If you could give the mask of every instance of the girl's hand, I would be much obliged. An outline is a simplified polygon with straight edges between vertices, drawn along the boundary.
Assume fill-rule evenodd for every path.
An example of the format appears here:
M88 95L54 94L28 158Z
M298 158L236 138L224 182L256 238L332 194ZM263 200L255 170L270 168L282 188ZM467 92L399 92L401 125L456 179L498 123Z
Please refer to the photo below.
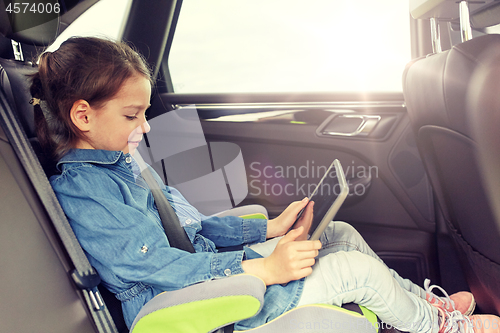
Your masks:
M242 266L245 272L256 275L263 279L266 285L281 284L300 279L311 274L315 259L321 246L321 242L317 240L315 241L296 241L299 236L303 234L304 230L303 225L299 228L292 230L283 237L278 243L275 249L269 257L243 261Z
M274 219L269 220L267 226L267 233L266 238L272 238L284 235L290 228L295 221L299 212L308 204L308 198L305 198L301 201L296 201L291 203L279 216ZM305 214L301 215L304 216Z
M303 241L308 239L308 233L313 221L313 211L314 201L310 201L306 207L305 210L297 223L295 227L295 229L297 229L302 226L304 230L300 236L295 240L299 241Z

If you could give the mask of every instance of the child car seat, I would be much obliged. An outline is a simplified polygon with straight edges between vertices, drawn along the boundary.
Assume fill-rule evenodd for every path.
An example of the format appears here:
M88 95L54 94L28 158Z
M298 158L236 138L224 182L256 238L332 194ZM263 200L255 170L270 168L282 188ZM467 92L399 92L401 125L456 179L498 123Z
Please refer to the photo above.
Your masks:
M36 138L33 115L33 107L29 103L30 97L28 75L37 71L30 63L19 63L12 60L0 59L0 106L2 137L5 131L6 140L15 152L26 173L24 177L29 179L33 186L31 195L36 194L48 213L53 224L46 232L52 234L56 230L74 267L70 267L67 272L82 294L88 306L87 310L98 332L118 332L117 321L112 320L105 302L101 300L97 287L99 278L86 259L58 203L47 179L46 172L50 174L53 170L50 165L41 166L35 152L40 152ZM185 288L177 291L160 294L144 306L134 323L131 331L136 333L147 332L212 332L221 328L224 332L232 331L231 324L254 315L261 310L266 285L259 278L249 275L238 275L227 279L210 281ZM378 332L375 315L365 308L353 305L353 310L319 304L296 308L284 314L273 321L250 331L255 332L308 332L319 327L325 332L339 333L346 332ZM16 34L11 34L3 22L0 33L16 39ZM43 35L31 40L38 44L51 39ZM127 330L122 325L119 332ZM48 35L54 35L51 30ZM87 331L80 327L80 331Z

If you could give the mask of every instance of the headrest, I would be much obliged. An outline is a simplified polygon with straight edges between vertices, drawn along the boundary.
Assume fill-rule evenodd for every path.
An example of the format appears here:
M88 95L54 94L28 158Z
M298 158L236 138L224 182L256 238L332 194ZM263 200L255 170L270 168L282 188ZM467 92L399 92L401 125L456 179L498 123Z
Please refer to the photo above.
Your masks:
M410 0L410 12L413 18L418 19L425 19L436 18L441 21L450 21L458 24L460 15L459 12L459 5L457 1L416 0ZM500 23L500 2L495 0L484 0L480 1L470 1L468 5L470 13L470 22L472 27L476 29L481 29L498 24Z
M30 66L27 62L22 62L6 59L0 59L0 79L1 89L5 92L11 106L13 106L26 133L29 139L30 138L36 137L34 119L34 111L33 106L29 103L31 96L29 89L30 83L29 75L35 74L38 68Z
M19 42L41 46L47 46L54 40L57 35L59 23L59 14L51 3L40 2L37 8L32 11L30 7L25 9L21 3L14 2L0 1L0 34ZM20 5L18 13L15 13L14 5ZM42 6L44 13L38 12L42 10ZM7 8L5 5L7 2Z
M470 127L470 122L467 118L466 109L466 97L472 75L480 63L481 54L492 47L500 47L500 34L491 34L478 37L456 45L447 51L416 60L408 65L403 75L403 87L407 108L416 132L425 125L433 125L448 128L471 138Z

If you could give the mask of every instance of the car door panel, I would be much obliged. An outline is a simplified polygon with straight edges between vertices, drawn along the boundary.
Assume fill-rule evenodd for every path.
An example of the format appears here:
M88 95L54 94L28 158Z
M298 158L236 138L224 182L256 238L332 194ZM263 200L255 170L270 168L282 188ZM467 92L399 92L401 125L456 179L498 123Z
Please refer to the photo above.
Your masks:
M335 219L349 222L356 227L385 261L418 282L429 276L435 276L434 215L432 194L419 157L402 100L384 101L384 96L369 102L357 100L339 101L339 96L335 96L332 102L325 101L325 96L314 101L314 97L304 102L291 101L278 94L273 96L256 94L249 96L219 95L180 95L162 93L154 103L149 116L153 117L168 110L192 104L197 108L204 134L208 142L232 142L240 147L246 168L248 195L240 204L262 204L267 208L271 217L276 216L293 201L299 200L308 195L330 163L337 157L341 162L347 177L352 182L371 175L369 187L360 186L356 188L338 213ZM367 135L357 136L323 134L324 129L331 127L331 119L351 115L353 120L378 117L385 120L376 124ZM336 131L352 132L352 124L344 128L333 124Z

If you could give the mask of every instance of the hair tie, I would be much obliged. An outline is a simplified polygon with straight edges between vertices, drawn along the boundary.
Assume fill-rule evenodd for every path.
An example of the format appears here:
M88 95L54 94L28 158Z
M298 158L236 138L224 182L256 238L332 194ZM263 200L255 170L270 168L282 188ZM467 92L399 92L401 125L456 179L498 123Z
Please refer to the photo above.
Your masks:
M40 103L40 99L36 98L33 98L28 102L34 106L39 105Z

